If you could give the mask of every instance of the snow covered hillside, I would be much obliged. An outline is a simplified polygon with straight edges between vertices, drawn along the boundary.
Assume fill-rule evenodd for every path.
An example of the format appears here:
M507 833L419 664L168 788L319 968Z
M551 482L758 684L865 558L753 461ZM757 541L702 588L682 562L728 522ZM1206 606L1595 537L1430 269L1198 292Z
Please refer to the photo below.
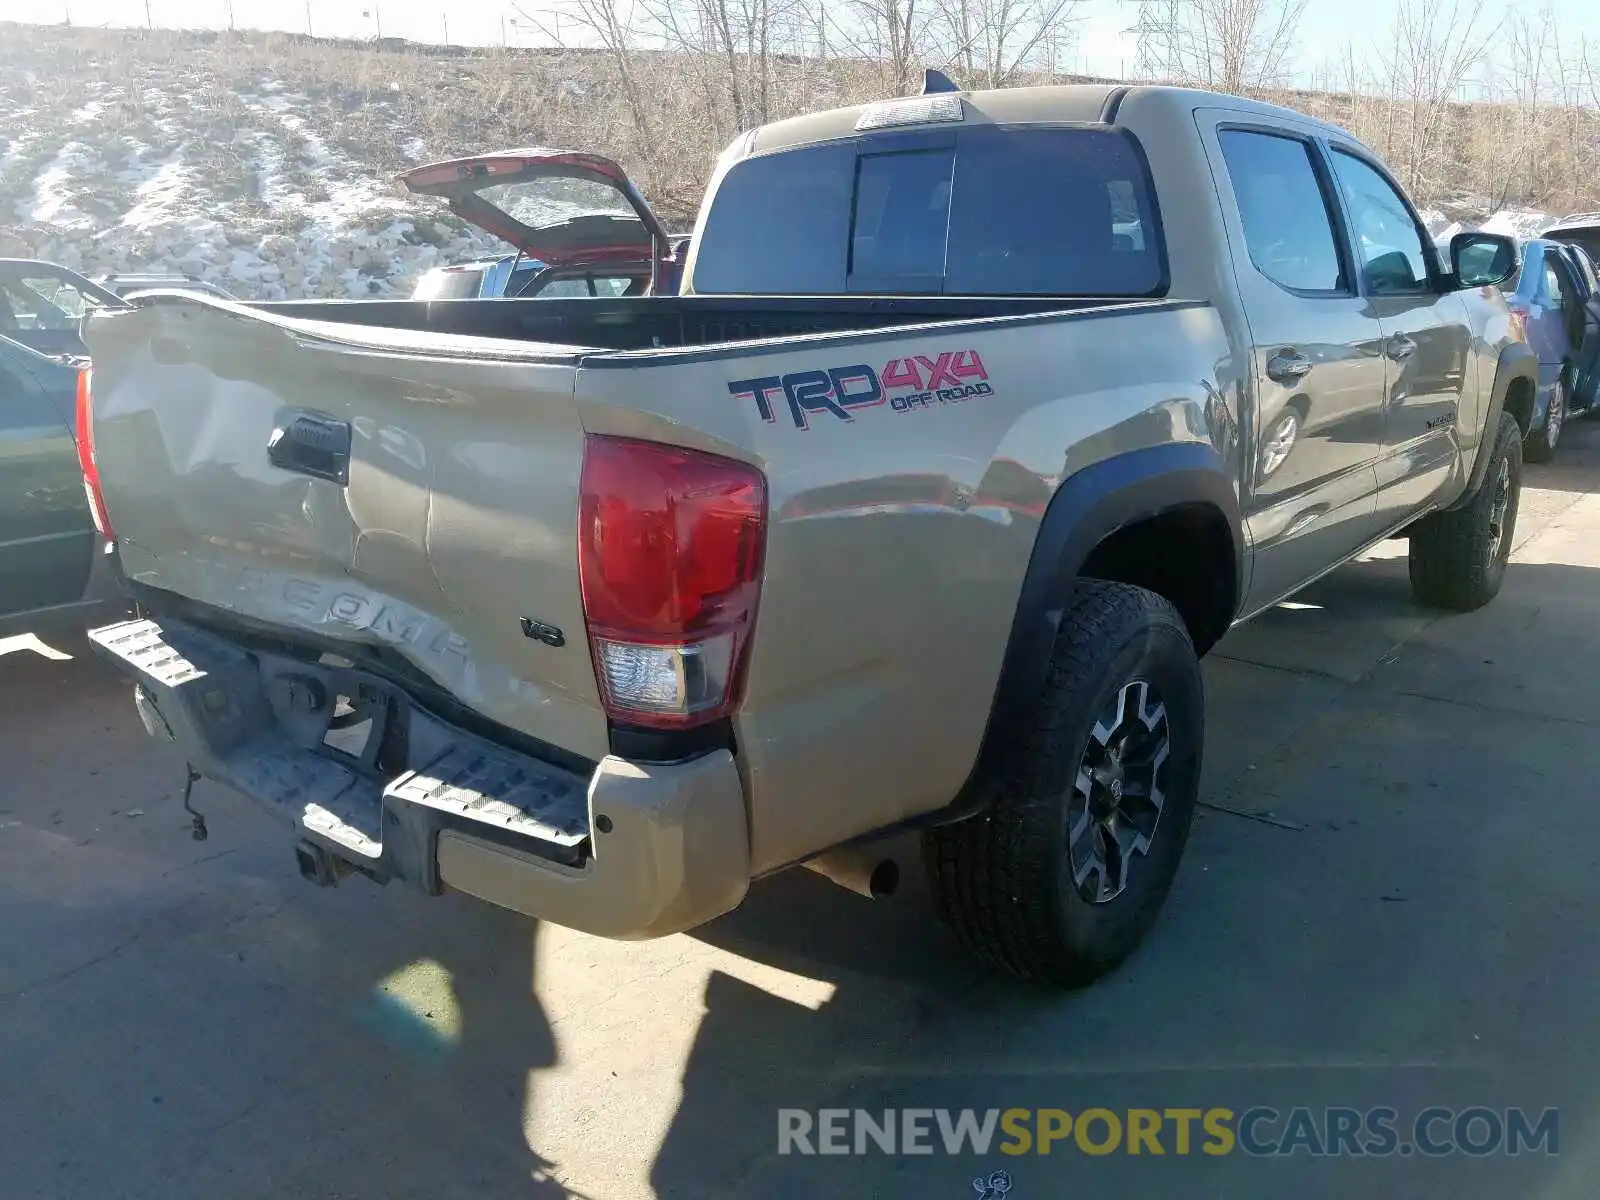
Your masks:
M499 250L504 246L453 219L441 206L407 197L357 156L331 146L296 112L307 100L264 80L258 90L231 96L225 125L187 94L148 89L132 106L123 87L87 81L84 101L66 112L26 102L42 82L23 78L0 86L0 254L47 258L90 275L134 271L183 271L250 298L386 295L406 289L421 270ZM428 155L419 138L404 147L408 157L420 162Z
M264 74L245 86L175 60L104 63L90 57L64 77L43 63L14 70L0 62L0 256L45 257L92 276L115 272L181 270L248 298L404 296L417 275L432 266L504 251L503 244L455 219L441 203L408 196L390 180L406 164L467 152L458 146L434 147L403 119L403 107L380 95L360 101L360 124L343 119L338 106Z

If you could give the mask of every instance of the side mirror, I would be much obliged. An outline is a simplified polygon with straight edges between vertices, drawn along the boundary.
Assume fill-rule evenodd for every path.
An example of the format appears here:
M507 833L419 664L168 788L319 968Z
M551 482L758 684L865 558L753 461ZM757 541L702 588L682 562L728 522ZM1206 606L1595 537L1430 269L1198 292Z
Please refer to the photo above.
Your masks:
M1518 246L1514 238L1498 234L1464 232L1454 236L1450 243L1451 268L1460 289L1500 285L1515 277L1521 266Z

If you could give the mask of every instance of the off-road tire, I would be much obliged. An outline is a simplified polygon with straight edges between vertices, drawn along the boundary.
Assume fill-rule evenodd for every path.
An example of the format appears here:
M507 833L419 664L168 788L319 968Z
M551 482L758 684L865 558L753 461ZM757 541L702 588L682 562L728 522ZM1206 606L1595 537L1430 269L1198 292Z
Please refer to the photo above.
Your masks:
M1458 611L1472 611L1490 602L1500 589L1513 542L1520 495L1523 444L1520 430L1513 416L1502 413L1493 452L1484 477L1468 502L1454 510L1432 514L1413 526L1410 536L1409 573L1414 597L1423 604ZM1496 530L1494 512L1501 479L1509 483L1509 493Z
M1548 463L1554 458L1561 432L1565 428L1570 400L1570 391L1565 375L1553 385L1545 417L1539 428L1529 432L1523 443L1523 457L1526 462Z
M1153 923L1170 889L1190 831L1198 789L1204 731L1203 682L1194 648L1181 617L1167 600L1147 590L1127 584L1082 579L1063 612L1042 695L1027 724L1015 732L993 802L977 816L924 833L923 855L937 912L968 950L1013 976L1065 987L1086 983L1114 968L1134 950ZM1068 832L1069 798L1100 714L1138 680L1146 681L1165 707L1168 740L1162 802L1146 853L1129 855L1125 890L1103 903L1084 898L1074 881Z

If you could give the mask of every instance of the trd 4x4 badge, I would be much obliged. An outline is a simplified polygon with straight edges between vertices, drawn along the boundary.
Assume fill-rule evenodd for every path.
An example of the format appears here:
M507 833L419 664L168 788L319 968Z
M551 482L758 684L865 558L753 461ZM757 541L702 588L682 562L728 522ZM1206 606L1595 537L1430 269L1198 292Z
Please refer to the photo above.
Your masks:
M895 412L907 412L994 394L978 351L969 349L890 360L880 371L864 363L824 370L817 369L731 382L727 385L732 395L752 399L763 422L775 423L780 406L785 407L796 429L809 430L811 417L826 414L850 423L857 411L886 404Z

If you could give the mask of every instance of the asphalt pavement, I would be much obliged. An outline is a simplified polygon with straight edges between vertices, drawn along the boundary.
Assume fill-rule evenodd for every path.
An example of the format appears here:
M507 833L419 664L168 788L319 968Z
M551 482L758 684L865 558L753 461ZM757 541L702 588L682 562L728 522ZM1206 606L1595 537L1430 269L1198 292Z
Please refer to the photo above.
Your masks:
M1409 600L1402 543L1390 543L1229 637L1207 662L1209 732L1203 810L1171 900L1151 939L1124 968L1092 988L1063 996L986 977L935 924L916 870L896 898L873 904L801 871L759 883L741 910L696 932L651 943L613 943L530 922L459 896L434 900L357 881L322 890L301 881L280 828L211 784L195 789L212 835L196 843L178 804L184 768L138 726L126 684L68 646L0 641L0 1194L11 1198L315 1198L974 1196L980 1174L990 1196L1379 1197L1588 1197L1600 1165L1600 959L1593 942L1600 905L1600 638L1600 423L1578 422L1554 465L1528 468L1514 563L1497 602L1466 617L1421 610ZM1025 1155L989 1154L779 1154L779 1109L832 1110L1023 1110L1026 1129L1101 1109L1126 1128L1134 1108L1161 1114L1160 1152L1110 1142L1106 1116ZM1169 1109L1259 1114L1226 1154L1206 1153L1198 1119L1184 1154ZM1471 1107L1465 1141L1483 1149L1497 1121L1554 1119L1537 1145L1436 1154ZM1395 1112L1393 1142L1328 1138L1329 1109ZM1412 1138L1431 1109L1433 1142Z

